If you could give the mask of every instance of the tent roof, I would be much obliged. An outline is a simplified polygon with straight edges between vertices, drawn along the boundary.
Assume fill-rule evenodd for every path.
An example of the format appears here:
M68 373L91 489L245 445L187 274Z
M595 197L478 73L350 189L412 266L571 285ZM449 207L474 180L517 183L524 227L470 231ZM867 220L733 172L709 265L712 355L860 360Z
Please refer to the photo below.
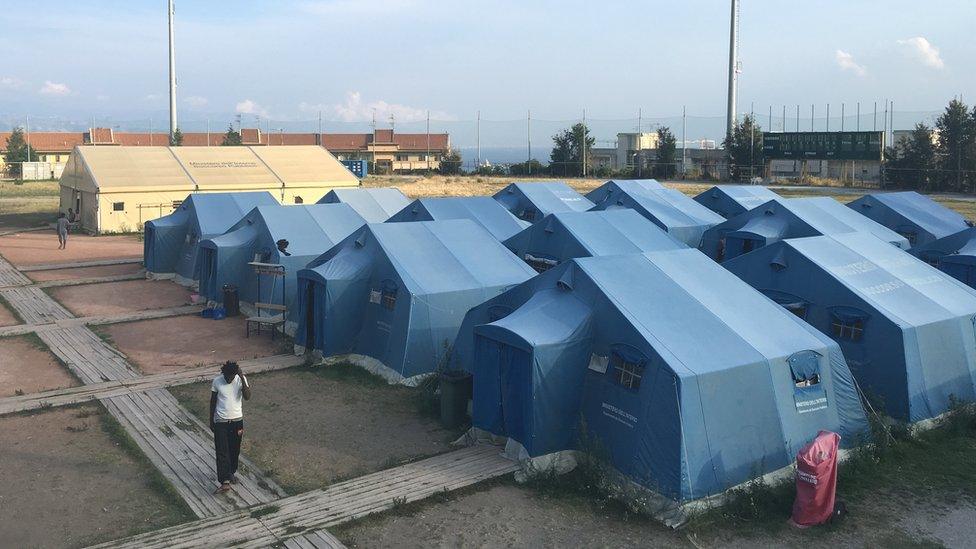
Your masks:
M952 210L915 191L883 193L871 194L851 202L848 206L859 212L867 208L877 207L879 204L890 209L903 217L908 221L915 224L939 238L958 232L968 226L964 217Z
M607 182L586 194L586 197L595 204L605 200L610 195L617 192L638 192L659 190L666 188L655 179L640 179L638 180L608 180Z
M366 222L348 204L315 204L313 205L289 205L257 206L225 234L229 234L246 225L262 224L267 230L272 242L282 239L288 240L289 244L287 251L293 256L316 256L322 253L324 239L327 243L337 243L348 236Z
M537 273L515 256L481 226L467 218L454 220L398 223L370 224L368 228L406 285L416 294L430 294L475 288L519 284Z
M266 190L256 192L208 193L191 193L178 209L188 211L192 210L200 231L198 236L209 235L216 235L222 233L256 206L275 206L280 203Z
M563 212L551 214L504 242L510 249L517 249L523 246L528 246L532 235L542 232L549 233L563 233L574 239L592 255L607 255L633 253L648 251L684 249L688 246L672 237L635 211L630 209L616 209L618 210L579 212Z
M469 219L479 224L500 241L506 239L530 225L529 223L518 219L500 203L490 197L480 196L467 197L431 198L418 199L409 204L396 214L390 217L389 222L420 221L432 221L454 219Z
M746 210L750 210L768 201L780 197L775 192L764 186L758 185L716 185L696 196L695 200L704 204L710 201L719 200L725 198L737 203Z
M657 188L634 184L641 181L609 181L599 188L589 193L588 197L604 195L596 205L596 210L624 206L628 198L633 202L634 206L655 218L658 222L667 228L689 226L709 226L724 222L724 218L691 198L678 191L662 187Z
M654 347L678 376L693 376L753 363L759 360L792 354L799 347L818 349L824 346L823 341L801 326L791 314L764 297L738 278L696 250L688 249L637 254L583 258L572 260L600 289L614 305ZM710 334L706 339L699 336L703 333Z
M888 317L905 325L919 325L970 314L976 310L976 293L950 276L899 249L863 233L847 233L829 236L794 239L779 244L790 247L809 259Z
M320 203L347 203L370 223L379 223L387 221L390 217L408 205L411 201L397 188L343 188L341 189L333 189L319 200Z
M894 231L854 211L830 197L812 197L810 198L797 198L785 200L796 214L816 228L823 234L832 234L855 231L872 234L885 242L894 243L905 249L909 247L907 239Z
M530 202L543 216L552 213L564 211L587 211L593 206L592 202L563 182L555 181L553 182L513 182L493 195L494 199L505 202L505 197L513 195L519 195Z
M309 186L357 186L359 181L325 149L315 146L273 147L221 147L77 146L66 168L67 175L62 177L62 185L92 192L184 191L257 190Z
M926 245L912 249L912 253L924 259L936 259L944 261L962 263L976 263L976 228L971 227L955 233L938 239Z

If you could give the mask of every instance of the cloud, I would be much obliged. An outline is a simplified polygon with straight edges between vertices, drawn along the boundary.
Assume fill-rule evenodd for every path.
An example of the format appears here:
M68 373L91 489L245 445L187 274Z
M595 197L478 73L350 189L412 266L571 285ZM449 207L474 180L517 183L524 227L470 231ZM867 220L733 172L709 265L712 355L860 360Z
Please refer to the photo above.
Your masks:
M50 96L65 96L70 94L71 90L69 86L63 83L57 83L49 81L45 81L44 85L39 89L38 93Z
M937 69L942 69L946 66L940 55L939 49L932 44L924 37L919 36L896 42L906 48L909 55L929 67Z
M192 107L196 108L205 107L208 103L208 99L204 97L198 96L189 96L184 99L185 103Z
M242 114L250 114L260 116L264 118L269 118L268 112L257 103L250 99L245 99L237 103L235 107L235 112Z
M345 102L341 104L318 104L300 103L299 108L304 112L324 111L330 117L345 122L360 122L372 120L375 112L376 120L385 122L389 120L391 115L399 122L414 122L426 120L427 114L426 109L390 102L384 100L364 101L360 92L347 92ZM442 111L430 111L431 120L454 120L454 116Z
M858 76L864 76L866 72L865 68L856 62L852 54L838 49L835 53L835 60L837 64L841 69L846 71L848 70L853 72Z
M19 89L24 84L23 81L15 77L0 77L0 89Z

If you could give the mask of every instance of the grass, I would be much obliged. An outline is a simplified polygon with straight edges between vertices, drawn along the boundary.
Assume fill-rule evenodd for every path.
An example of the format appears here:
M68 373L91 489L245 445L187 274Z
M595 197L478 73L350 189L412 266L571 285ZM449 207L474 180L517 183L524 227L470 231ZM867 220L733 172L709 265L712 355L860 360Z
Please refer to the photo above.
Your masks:
M255 509L250 513L250 517L257 519L277 512L280 510L280 506L276 504L269 504Z
M60 196L60 186L58 180L33 181L14 181L0 180L0 199L9 198L21 198L52 197L56 198Z

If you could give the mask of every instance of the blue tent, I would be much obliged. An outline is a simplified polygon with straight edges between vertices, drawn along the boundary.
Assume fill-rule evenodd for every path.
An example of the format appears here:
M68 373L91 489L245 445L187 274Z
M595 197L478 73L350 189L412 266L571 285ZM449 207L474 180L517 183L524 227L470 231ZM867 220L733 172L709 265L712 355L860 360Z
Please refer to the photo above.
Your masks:
M318 203L347 203L369 223L377 223L384 222L409 204L410 200L398 189L394 188L341 188L332 190L320 199Z
M469 220L369 224L299 271L300 319L295 338L298 345L321 350L325 356L352 354L357 362L393 381L401 381L432 372L446 360L464 315L469 309L530 278L535 272L510 252L484 228Z
M464 197L434 198L417 199L389 218L388 222L433 221L455 219L469 219L479 224L500 241L508 238L527 227L529 223L518 219L496 201L489 197L481 196Z
M890 416L914 422L935 417L947 410L951 394L962 400L972 400L976 394L976 334L973 321L976 316L976 292L920 260L866 234L849 233L837 235L786 240L726 262L725 267L838 342L856 379L867 394L880 397Z
M284 305L289 309L289 324L285 326L289 331L297 314L293 303L296 289L296 274L310 262L365 224L364 219L347 204L286 205L260 206L253 209L222 235L201 241L198 261L200 266L199 293L209 300L223 302L222 286L229 283L238 287L240 302L252 304L257 302ZM258 296L258 280L250 262L268 263L285 266L285 276L283 281L273 277L264 276L261 281L261 292ZM276 244L281 240L287 240L288 244L283 253Z
M864 232L903 249L908 249L908 241L902 236L889 229L862 216L851 216L851 210L828 196L815 198L775 199L713 227L704 233L701 246L702 251L719 262L736 257L767 245L786 239L857 232Z
M578 212L562 212L549 215L539 222L527 228L504 242L506 246L540 273L571 258L605 255L612 255L663 250L686 249L686 245L666 233L635 211L627 209L604 211Z
M924 245L918 246L912 249L912 253L928 263L937 267L942 271L971 287L976 288L976 228L968 228L951 235L940 238Z
M638 483L680 502L716 494L762 474L790 465L798 449L824 428L838 432L851 444L867 426L851 375L837 345L693 249L573 259L469 311L454 346L458 366L473 373L473 426L515 440L533 457L574 448L579 444L578 425L585 424L587 433L608 453L612 466Z
M563 182L513 182L497 193L492 197L519 219L533 223L551 213L567 211L586 211L593 207L592 202Z
M913 191L870 194L849 203L849 207L863 215L905 236L911 247L923 246L933 241L958 232L969 227L964 217L950 209L937 203L928 197Z
M191 193L174 212L164 217L146 222L144 226L144 261L147 271L160 274L174 273L178 282L188 284L199 278L196 270L197 248L200 241L223 233L255 206L279 204L269 192L257 192L211 193Z
M634 180L609 180L604 184L591 191L585 196L595 204L605 201L612 195L623 191L632 192L654 191L667 188L655 179L636 179Z
M597 204L592 209L596 211L621 208L633 209L676 238L690 246L697 247L705 230L724 221L722 217L678 191L662 187L657 188L640 179L633 181L610 181L586 195Z
M748 211L768 201L780 197L776 193L766 187L758 185L717 185L697 195L694 200L727 219Z

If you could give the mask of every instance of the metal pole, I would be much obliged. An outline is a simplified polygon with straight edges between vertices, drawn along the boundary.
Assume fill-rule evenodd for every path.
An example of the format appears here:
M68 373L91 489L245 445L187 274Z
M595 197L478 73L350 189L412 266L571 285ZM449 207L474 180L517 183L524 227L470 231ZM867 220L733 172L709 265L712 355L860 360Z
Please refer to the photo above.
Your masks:
M738 0L731 0L729 59L727 121L727 137L732 135L736 117L737 54L737 22Z
M826 113L825 132L829 132L830 110L830 105L828 102L826 105Z
M318 112L318 146L324 146L322 135L322 113L320 109Z
M582 114L581 142L581 157L582 173L582 177L586 178L586 112L584 107Z
M531 162L532 157L531 140L531 110L527 110L527 138L528 154L526 166L527 166L527 175L531 175Z
M637 152L635 156L635 160L637 163L637 172L638 178L642 177L642 162L640 159L640 152L642 148L641 144L642 140L642 110L640 107L638 111L637 138Z
M178 125L177 120L176 72L175 65L175 44L174 21L174 0L169 0L168 15L169 49L169 67L170 131L170 141L172 142Z
M768 124L769 131L772 131L772 106L770 105L769 107Z
M477 162L476 169L481 167L481 157L480 134L480 122L481 124L480 110L477 111L476 134L476 154Z
M841 122L841 131L843 132L845 128L845 105L846 104L842 103Z
M428 110L426 114L426 156L425 156L427 167L427 171L430 172L430 115Z
M25 115L25 129L27 145L27 162L31 162L31 154L30 137L29 114ZM21 170L21 178L23 178L23 170Z
M749 121L750 139L750 184L753 176L754 178L754 134L755 136L754 127L754 104L750 102L750 117Z
M149 145L152 146L153 142L153 120L151 117L149 120Z
M856 130L860 132L860 102L857 102L856 107L856 119L857 117L856 126Z
M797 103L796 108L796 131L799 132L800 114L800 107Z
M682 179L687 172L687 161L686 150L687 146L686 135L686 106L683 106L682 111Z
M814 125L815 107L812 103L811 105L811 130L809 131L813 132L814 130Z
M211 133L210 126L210 120L208 117L206 121L207 135L207 146L211 146L210 133Z
M877 101L875 101L874 104L873 125L873 131L877 131Z
M782 129L781 131L785 132L787 131L786 124L786 111L787 109L784 103L783 107L782 120Z

